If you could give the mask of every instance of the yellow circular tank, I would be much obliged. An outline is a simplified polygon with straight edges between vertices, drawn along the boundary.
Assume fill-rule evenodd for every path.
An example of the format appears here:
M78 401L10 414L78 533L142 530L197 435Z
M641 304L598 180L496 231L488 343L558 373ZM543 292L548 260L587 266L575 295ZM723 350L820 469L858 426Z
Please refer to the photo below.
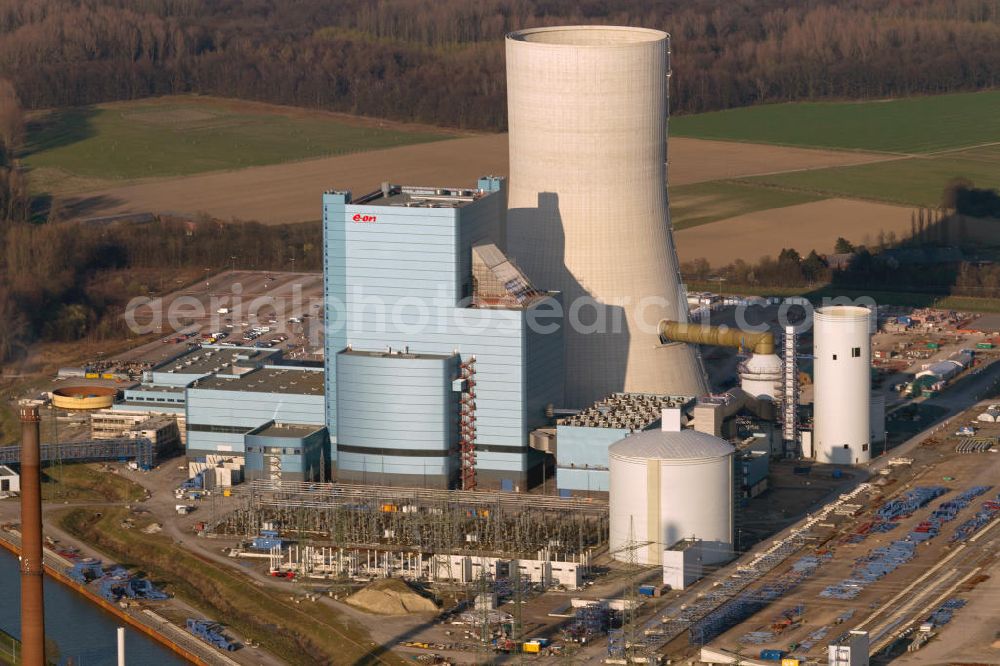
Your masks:
M117 389L103 386L76 386L74 387L64 387L56 389L52 392L52 406L60 409L79 410L90 410L107 408L112 405L117 395Z

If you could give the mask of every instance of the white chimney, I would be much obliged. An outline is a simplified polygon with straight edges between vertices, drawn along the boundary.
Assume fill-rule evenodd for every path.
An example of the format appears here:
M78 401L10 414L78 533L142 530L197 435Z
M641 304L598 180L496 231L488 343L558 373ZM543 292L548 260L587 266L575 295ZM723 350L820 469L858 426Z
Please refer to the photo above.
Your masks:
M681 409L677 407L668 407L661 410L661 427L662 431L675 432L679 432L681 429Z

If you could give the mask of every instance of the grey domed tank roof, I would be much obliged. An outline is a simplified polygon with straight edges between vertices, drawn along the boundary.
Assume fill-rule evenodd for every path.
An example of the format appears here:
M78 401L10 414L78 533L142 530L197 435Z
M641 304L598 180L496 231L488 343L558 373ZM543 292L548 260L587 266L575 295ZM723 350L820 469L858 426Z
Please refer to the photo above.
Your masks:
M609 453L613 456L627 458L674 460L714 459L733 454L736 449L727 442L712 435L689 429L678 431L651 430L628 436L610 446Z

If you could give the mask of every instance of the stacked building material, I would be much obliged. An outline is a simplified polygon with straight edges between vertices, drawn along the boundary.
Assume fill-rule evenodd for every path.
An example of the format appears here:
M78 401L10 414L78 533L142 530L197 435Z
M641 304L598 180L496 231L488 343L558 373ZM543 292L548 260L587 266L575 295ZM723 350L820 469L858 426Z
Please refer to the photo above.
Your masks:
M974 516L957 527L951 539L952 542L963 541L971 537L977 532L993 520L1000 512L1000 493L995 499L984 503L982 507Z
M934 486L932 487L918 487L911 490L900 497L886 502L875 511L873 520L862 523L850 534L844 539L844 543L853 544L862 542L871 534L886 533L896 528L897 521L908 516L937 497L947 492L946 488Z
M170 598L167 594L160 590L148 580L140 578L127 577L107 577L101 581L100 593L108 601L115 603L123 599L135 599L149 601L158 601Z
M856 560L852 573L852 577L835 584L826 587L819 593L820 597L847 600L853 599L859 595L863 588L889 574L913 558L915 553L916 543L911 541L898 540L893 542L884 548L875 548L867 555Z
M188 618L186 622L187 630L194 635L204 641L222 650L229 651L235 651L238 647L237 643L223 634L222 626L209 620Z
M806 556L794 562L790 570L775 580L759 587L746 589L690 627L690 633L692 644L705 644L728 629L758 612L769 604L785 595L814 573L824 559L829 559L832 555L828 553L820 557Z
M797 650L802 653L807 653L819 642L826 636L829 631L828 627L824 626L810 633L806 639L799 643L796 649Z
M770 631L752 631L740 637L739 642L743 644L761 645L772 642L774 639L774 633Z
M961 453L985 453L997 445L997 439L994 437L971 437L961 439L956 446L956 452Z
M87 558L74 564L72 568L68 569L66 572L68 576L79 584L84 585L91 581L101 577L103 573L102 570L101 561L93 558Z
M910 515L936 498L947 492L947 488L939 486L932 486L928 487L917 487L907 492L902 496L885 503L875 512L876 519L883 521L897 521Z
M952 521L957 516L958 512L968 506L974 499L990 490L991 486L975 486L952 499L941 503L931 514L928 520L921 522L908 536L909 540L919 542L926 541L939 534L943 523Z
M965 600L958 598L953 598L945 602L939 607L928 617L927 621L933 623L934 626L941 626L950 622L955 611L961 608L966 604Z

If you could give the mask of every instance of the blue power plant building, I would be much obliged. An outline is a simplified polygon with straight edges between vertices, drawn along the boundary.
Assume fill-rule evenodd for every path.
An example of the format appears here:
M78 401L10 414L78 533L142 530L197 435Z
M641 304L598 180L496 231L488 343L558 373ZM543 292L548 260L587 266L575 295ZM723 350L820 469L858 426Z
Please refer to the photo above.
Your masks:
M187 388L187 452L189 457L223 454L243 455L245 451L245 435L271 421L304 425L323 426L323 372L317 369L288 366L268 366L240 375L214 375L195 381Z
M524 489L542 480L545 455L529 447L530 431L549 422L547 410L561 403L564 391L562 311L557 295L535 287L505 255L506 185L502 178L486 177L473 188L424 188L384 184L379 190L355 199L347 191L329 191L323 196L325 306L326 422L332 440L338 481L437 487Z

